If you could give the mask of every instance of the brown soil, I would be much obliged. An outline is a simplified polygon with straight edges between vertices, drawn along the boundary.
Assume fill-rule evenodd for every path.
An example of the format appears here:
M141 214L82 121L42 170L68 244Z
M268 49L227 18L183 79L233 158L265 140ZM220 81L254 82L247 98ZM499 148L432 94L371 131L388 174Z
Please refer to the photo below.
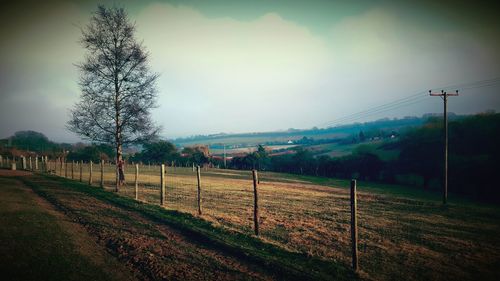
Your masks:
M61 226L77 248L76 249L78 253L87 258L98 267L102 269L116 280L137 280L129 269L118 261L118 260L107 252L106 248L101 245L92 237L89 234L83 226L71 220L46 200L38 195L31 189L20 182L19 181L18 187L28 194L33 202L46 212L57 219L57 223ZM0 176L19 176L31 175L31 173L23 171L6 171L10 173L5 173L4 170L0 170Z
M31 172L27 171L18 170L14 170L0 169L0 177L8 177L23 176L27 176L32 174Z
M34 176L32 180L44 186L49 186L48 190L59 209L64 211L65 215L80 225L73 230L78 231L83 227L100 245L104 247L121 261L141 279L150 280L268 280L273 278L260 270L256 265L248 264L229 256L207 245L202 245L189 239L171 227L154 222L134 212L108 204L80 192L64 188L58 183Z

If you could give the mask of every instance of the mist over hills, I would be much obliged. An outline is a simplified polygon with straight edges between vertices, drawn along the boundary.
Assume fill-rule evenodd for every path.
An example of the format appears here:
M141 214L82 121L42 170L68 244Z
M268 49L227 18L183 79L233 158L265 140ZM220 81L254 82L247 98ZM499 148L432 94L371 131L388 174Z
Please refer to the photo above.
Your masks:
M270 145L275 144L284 144L288 142L300 139L304 137L311 138L316 140L327 139L341 139L353 134L357 134L361 131L368 131L379 130L390 131L392 130L397 131L405 127L412 127L421 125L431 118L439 118L443 114L435 113L428 113L419 117L413 116L409 116L401 118L384 118L373 121L365 122L359 122L331 127L321 128L314 127L309 129L296 129L292 128L283 131L263 132L241 133L221 133L206 135L198 135L190 137L178 138L171 140L175 145L183 146L196 144L219 145L245 144L247 145L266 144ZM449 112L447 117L451 120L467 116L465 115L459 115Z

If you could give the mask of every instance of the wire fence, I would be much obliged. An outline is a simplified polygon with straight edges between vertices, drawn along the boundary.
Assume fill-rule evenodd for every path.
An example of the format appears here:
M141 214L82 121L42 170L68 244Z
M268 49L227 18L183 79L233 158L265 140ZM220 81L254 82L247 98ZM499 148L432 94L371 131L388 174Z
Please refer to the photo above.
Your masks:
M479 246L474 249L459 247L460 243L469 243L475 233L459 236L452 229L461 227L463 220L452 220L439 214L441 209L440 201L434 202L415 200L371 192L358 192L358 243L360 268L375 279L396 279L404 277L403 273L418 277L420 272L430 272L425 265L438 264L451 269L454 265L452 253L466 254L470 251L480 251ZM258 183L260 239L291 251L342 263L348 266L351 262L351 197L347 181L328 179L329 183L313 184L310 179L284 174L269 172L259 172L260 184ZM202 213L201 218L221 227L250 235L254 234L254 189L251 171L221 169L204 167L200 171L200 181ZM103 163L101 172L101 163L69 162L43 157L20 157L13 158L0 157L0 167L9 169L30 170L51 174L82 182L100 188L102 182L104 189L114 191L116 183L116 166L112 163ZM165 195L164 208L192 214L198 217L198 188L197 171L191 167L175 167L171 165L165 167L164 179ZM137 164L124 163L125 184L118 190L118 195L134 198L142 202L159 205L161 201L161 165ZM440 245L439 255L425 254L413 255L411 249L424 249L431 244ZM401 256L415 270L414 274L396 270L390 265L401 264ZM482 227L472 218L465 222L473 229ZM450 238L462 242L458 243L445 243ZM454 227L439 227L434 221ZM447 263L438 263L437 256L440 261L446 259ZM498 248L488 246L486 250Z
M322 237L331 228L342 229L342 241L349 241L349 232L343 233L350 219L348 189L335 194L327 187L310 188L305 186L305 182L295 179L288 179L281 174L266 172L259 172L260 183L258 187L260 236L263 240L277 244L294 251L331 258L346 260L351 253L348 245L322 249L321 245L326 244ZM201 217L219 226L250 235L254 233L254 189L251 171L233 170L203 167L200 170L201 177L200 194L203 213ZM16 163L17 168L47 173L82 182L113 191L116 185L116 166L109 162L103 163L67 162L56 159L18 157L14 159L4 158L0 164L4 168L12 168L12 163ZM164 182L165 194L164 208L198 215L198 181L195 167L177 167L165 166ZM119 195L136 198L136 181L137 183L137 200L152 204L161 204L161 166L140 164L136 165L131 163L124 163L125 183L118 191ZM314 245L315 241L321 243Z

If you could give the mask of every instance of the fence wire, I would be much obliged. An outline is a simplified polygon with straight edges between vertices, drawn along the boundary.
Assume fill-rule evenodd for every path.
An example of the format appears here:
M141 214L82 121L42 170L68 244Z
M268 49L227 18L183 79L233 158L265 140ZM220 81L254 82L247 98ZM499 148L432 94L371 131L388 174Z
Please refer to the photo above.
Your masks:
M316 185L300 177L270 172L259 172L260 183L258 187L259 205L260 238L289 250L340 262L349 265L351 252L350 243L350 198L348 189L332 187L341 185L341 181L332 179L331 186ZM364 258L360 259L360 267L374 274L382 266L389 262L397 263L398 255L404 255L409 259L417 259L407 255L399 245L424 245L430 242L425 238L435 231L446 231L442 229L432 229L432 224L428 224L436 208L435 204L421 201L389 197L374 193L358 192L359 253L363 256L372 257L386 256L385 260ZM251 171L230 170L213 168L201 168L201 178L202 218L216 225L242 233L253 235L253 206L254 200L252 176ZM164 208L192 214L198 217L197 192L198 187L196 170L191 167L180 167L164 166L165 197ZM71 179L90 184L90 162L64 162L52 159L48 162L32 158L30 163L29 159L1 157L0 167L11 169L14 162L18 170L36 170ZM160 204L161 178L161 166L139 164L137 181L138 189L137 200L151 204ZM125 183L117 193L121 196L135 198L136 166L129 163L124 165ZM116 166L112 163L106 162L102 167L103 182L105 190L114 191L116 183ZM99 187L101 183L101 163L92 163L92 186ZM453 238L452 233L443 233ZM388 256L389 250L395 252ZM418 216L412 212L418 210Z

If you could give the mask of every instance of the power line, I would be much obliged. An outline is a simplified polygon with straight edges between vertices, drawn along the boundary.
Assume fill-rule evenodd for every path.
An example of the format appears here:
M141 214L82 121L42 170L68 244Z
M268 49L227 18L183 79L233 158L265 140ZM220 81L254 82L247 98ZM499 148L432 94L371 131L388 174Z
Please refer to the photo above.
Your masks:
M362 111L354 113L338 118L326 123L320 125L320 127L326 126L330 127L336 124L351 122L365 118L376 114L385 112L397 109L403 107L411 105L424 101L428 99L427 91L423 91L415 94L410 95L381 105L366 109ZM485 87L496 85L500 83L500 77L495 77L497 78L488 79L465 83L445 86L441 88L444 90L455 89L462 91L468 89L480 88Z
M381 113L390 111L416 104L424 101L428 100L428 97L422 97L419 99L411 102L407 102L389 107L385 108L365 114L357 116L345 120L334 122L336 123L331 123L332 125L337 124L344 123L353 122L369 117L377 115Z
M416 98L419 98L427 95L423 94L426 92L422 92L403 98L381 105L365 110L355 113L336 119L333 121L324 124L324 125L333 123L337 123L340 121L344 121L344 119L349 119L356 116L374 111L385 108L386 107L403 103L412 100Z
M456 84L443 87L437 87L439 88L438 89L447 90L460 90L466 87L478 85L488 84L493 83L497 83L500 81L500 77L495 77L497 78L494 78L482 80L471 82L464 83L460 84ZM436 89L437 89L437 88L433 88Z
M338 119L337 121L330 123L331 125L335 124L348 122L357 120L380 113L397 109L403 107L421 102L427 99L429 97L425 96L420 96L400 102L395 103L387 104L382 107L376 108L373 109L347 118Z

